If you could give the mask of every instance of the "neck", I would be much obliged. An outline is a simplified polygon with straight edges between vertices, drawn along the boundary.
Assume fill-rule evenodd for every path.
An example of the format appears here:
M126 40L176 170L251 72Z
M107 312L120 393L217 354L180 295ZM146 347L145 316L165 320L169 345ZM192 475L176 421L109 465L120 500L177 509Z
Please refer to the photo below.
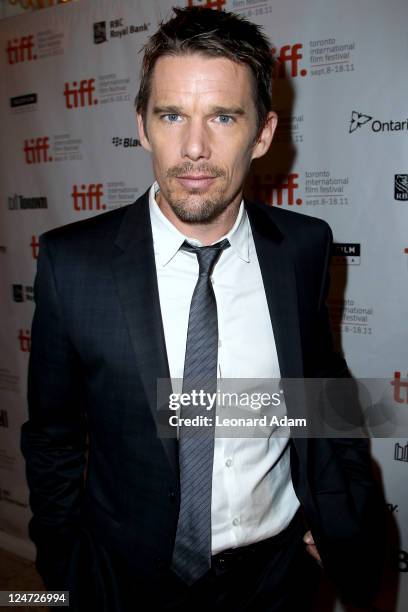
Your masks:
M156 201L162 212L173 225L183 234L187 237L197 239L205 246L212 244L228 233L233 226L237 218L240 205L242 198L242 193L238 194L223 212L216 218L207 223L190 223L180 220L169 205L161 195L159 191L156 196Z

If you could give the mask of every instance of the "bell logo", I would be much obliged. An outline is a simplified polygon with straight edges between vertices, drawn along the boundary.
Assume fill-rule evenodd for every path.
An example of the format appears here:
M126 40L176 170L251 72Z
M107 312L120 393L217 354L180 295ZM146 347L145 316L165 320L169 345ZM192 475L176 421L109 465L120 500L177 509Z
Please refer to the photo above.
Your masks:
M37 138L28 140L24 140L24 145L23 150L25 163L29 164L33 164L52 161L52 157L48 156L49 146L49 137L37 137Z
M19 347L22 352L30 352L31 348L31 338L30 331L26 329L26 330L21 329L20 328L18 337L19 341Z
M16 38L11 41L9 40L6 48L7 60L8 64L12 65L18 63L26 61L31 61L37 59L37 55L33 54L34 44L33 39L33 35L30 35L19 38Z
M271 50L273 55L277 61L274 72L274 78L285 78L288 76L287 65L290 67L289 76L294 77L300 76L305 77L307 74L307 70L303 68L299 70L299 63L303 56L301 52L303 45L299 43L292 45L285 45L281 47L279 51L274 46Z
M401 404L402 403L408 404L408 379L404 380L401 380L401 372L397 371L394 374L394 379L390 383L394 388L394 394L393 392L394 401ZM402 390L405 389L405 392Z
M75 211L106 210L106 205L100 200L103 196L103 184L95 184L91 184L78 186L74 185L71 195L73 200L73 207Z
M278 175L276 180L274 181L269 173L265 175L265 180L262 181L258 175L254 175L254 180L251 186L252 188L254 199L265 202L270 205L274 205L281 206L286 203L289 207L295 204L300 206L303 203L301 198L295 198L296 192L299 186L296 181L300 175L294 173L286 175Z
M188 7L189 7L197 6L203 8L207 8L219 10L222 10L222 7L226 4L226 0L188 0Z
M98 105L98 100L93 97L95 90L95 79L93 78L81 80L79 83L73 80L72 84L66 82L64 92L65 102L66 108L70 109L87 106Z

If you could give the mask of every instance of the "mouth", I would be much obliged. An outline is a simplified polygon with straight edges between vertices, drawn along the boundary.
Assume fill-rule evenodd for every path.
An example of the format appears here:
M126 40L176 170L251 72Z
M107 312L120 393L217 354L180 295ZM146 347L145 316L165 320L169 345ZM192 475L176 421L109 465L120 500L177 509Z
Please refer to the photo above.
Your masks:
M182 175L176 177L177 181L186 189L206 189L215 181L216 177L209 175Z

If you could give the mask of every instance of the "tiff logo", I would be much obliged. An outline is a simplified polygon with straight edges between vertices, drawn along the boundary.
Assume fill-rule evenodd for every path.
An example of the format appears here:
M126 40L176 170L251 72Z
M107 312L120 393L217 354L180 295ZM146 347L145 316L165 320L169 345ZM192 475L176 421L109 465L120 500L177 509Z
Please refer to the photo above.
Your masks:
M73 81L71 85L67 81L65 85L64 93L66 108L70 109L87 106L98 105L98 100L93 97L95 90L95 79L93 78L80 80L79 85L77 81Z
M5 410L0 410L0 427L5 427L5 428L9 427L8 416L7 411Z
M19 347L22 352L30 352L31 348L31 338L30 331L26 329L25 330L21 329L20 328L18 337L19 341Z
M188 7L196 6L204 8L216 9L217 10L222 10L223 6L226 4L226 0L188 0Z
M38 259L39 247L39 243L38 238L34 235L32 235L30 244L31 250L31 254L33 258L33 259L37 260Z
M73 200L73 206L75 211L96 210L106 210L106 205L100 200L103 196L103 184L93 184L81 185L79 189L77 185L74 185L71 195Z
M394 460L402 461L404 462L408 462L408 442L403 446L398 443L395 444L394 451Z
M397 371L394 374L394 379L390 383L394 388L394 392L393 396L395 402L400 403L404 403L408 404L408 380L401 380L401 372ZM402 397L402 389L405 388L405 397Z
M281 206L285 203L290 206L302 204L302 198L295 198L297 190L299 186L296 181L300 175L296 173L286 175L278 175L275 182L270 174L265 174L265 180L262 181L260 176L255 175L252 187L254 198L259 201L262 201L270 205L274 205Z
M33 35L28 36L24 36L20 38L16 38L11 41L9 40L6 48L7 60L8 64L14 65L12 64L20 63L26 61L31 61L37 59L37 56L33 53L34 45L33 39Z
M289 76L294 77L300 76L305 77L307 74L307 70L303 68L299 70L299 63L303 56L301 52L303 45L299 43L292 45L285 45L281 47L279 51L274 46L271 50L273 55L277 61L274 73L274 78L284 78L288 76L287 65L289 68Z
M24 140L24 147L23 147L25 163L29 164L33 164L52 161L52 157L47 154L50 148L49 141L49 137L37 137L37 138L28 140Z

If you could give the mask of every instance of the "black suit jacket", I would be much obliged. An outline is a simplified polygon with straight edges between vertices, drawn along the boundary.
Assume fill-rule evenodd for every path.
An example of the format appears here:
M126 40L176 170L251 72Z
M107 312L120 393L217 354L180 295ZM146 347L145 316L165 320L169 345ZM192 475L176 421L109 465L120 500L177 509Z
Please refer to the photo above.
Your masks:
M74 592L86 591L99 599L99 608L113 612L124 609L121 576L132 576L136 584L151 580L170 565L179 511L179 485L176 440L157 438L156 379L169 377L169 373L159 301L147 192L134 204L42 234L35 287L36 308L33 322L28 387L29 419L22 427L22 450L25 457L33 518L29 524L30 535L37 547L37 567L48 589L70 588ZM295 438L291 440L291 478L326 569L345 598L359 604L371 599L380 573L384 541L384 505L372 476L367 439L317 439ZM245 202L255 243L274 332L282 378L344 376L347 372L345 361L333 352L326 301L332 234L325 221L260 204ZM84 473L88 448L86 480Z

